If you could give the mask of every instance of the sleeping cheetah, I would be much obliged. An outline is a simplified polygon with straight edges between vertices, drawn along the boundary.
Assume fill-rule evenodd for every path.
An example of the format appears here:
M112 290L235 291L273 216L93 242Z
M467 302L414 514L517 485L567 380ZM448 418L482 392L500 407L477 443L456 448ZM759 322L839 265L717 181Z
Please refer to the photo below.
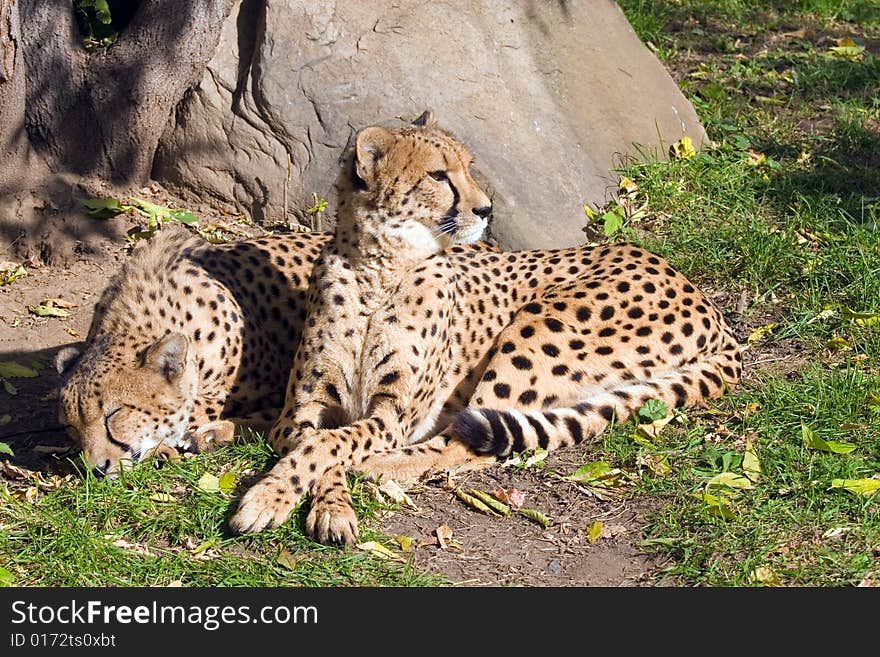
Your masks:
M179 446L190 442L199 450L231 441L235 423L266 430L277 417L305 315L305 297L313 264L328 234L304 233L274 235L226 245L211 245L183 229L168 226L147 242L140 242L98 301L83 354L71 347L60 351L55 363L61 375L58 394L60 420L83 450L86 461L99 473L113 475L123 461L138 462L159 445Z
M720 313L704 295L663 259L636 246L621 245L499 253L464 253L447 245L476 241L486 226L492 205L470 174L471 157L466 149L424 115L414 126L392 130L374 125L358 133L349 174L354 185L340 204L336 233L323 247L308 295L308 315L289 381L284 409L268 436L275 450L284 455L266 477L246 492L229 524L235 532L255 532L284 522L307 491L313 496L306 524L309 533L323 542L351 543L357 537L357 523L346 487L346 469L390 476L412 476L431 468L488 462L512 452L539 446L549 449L579 443L600 433L612 420L623 420L652 397L677 407L717 396L738 382L741 371L740 348Z

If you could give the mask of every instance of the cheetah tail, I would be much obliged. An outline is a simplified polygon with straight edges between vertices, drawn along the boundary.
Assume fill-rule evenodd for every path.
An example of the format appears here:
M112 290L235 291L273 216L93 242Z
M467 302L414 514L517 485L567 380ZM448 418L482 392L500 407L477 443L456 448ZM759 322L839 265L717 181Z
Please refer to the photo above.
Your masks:
M541 411L529 411L513 409L501 410L470 408L462 410L454 419L452 427L457 436L479 454L506 457L512 453L540 447L549 450L581 442L599 435L612 421L624 421L651 399L661 399L671 408L697 404L708 398L720 396L738 383L741 372L740 357L738 349L730 349L712 355L681 368L640 382L628 382L615 388L594 393L572 406Z

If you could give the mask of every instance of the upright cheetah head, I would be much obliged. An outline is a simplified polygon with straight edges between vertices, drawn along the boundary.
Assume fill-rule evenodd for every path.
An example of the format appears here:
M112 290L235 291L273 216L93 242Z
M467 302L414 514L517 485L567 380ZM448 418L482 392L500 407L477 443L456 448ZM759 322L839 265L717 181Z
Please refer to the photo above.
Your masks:
M430 112L426 112L410 126L391 130L380 126L372 126L364 129L357 135L353 173L355 182L354 205L359 219L370 215L371 222L361 224L365 231L372 231L377 240L393 248L412 248L428 256L456 243L471 243L480 239L487 225L492 208L490 199L472 177L470 171L473 158L463 145L437 127Z
M99 474L113 476L125 462L137 463L160 444L176 446L183 439L193 407L198 377L196 365L188 355L188 340L182 333L169 333L138 354L109 343L106 338L97 340L81 355L73 348L62 350L56 359L56 366L62 375L58 394L59 419L75 442L81 447L86 461Z

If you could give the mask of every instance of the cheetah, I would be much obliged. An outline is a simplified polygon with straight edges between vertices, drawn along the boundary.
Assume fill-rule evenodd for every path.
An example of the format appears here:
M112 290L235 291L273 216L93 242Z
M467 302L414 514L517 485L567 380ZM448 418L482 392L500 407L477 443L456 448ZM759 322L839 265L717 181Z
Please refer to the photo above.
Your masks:
M284 523L306 493L312 494L305 530L321 542L350 544L359 534L345 476L349 470L406 479L432 469L460 465L482 467L513 452L539 446L551 450L597 437L611 421L623 421L649 399L659 399L676 408L723 394L740 380L741 350L720 312L705 295L661 257L629 244L491 253L464 251L460 245L476 241L487 226L492 202L470 175L471 153L425 114L411 126L392 129L374 125L358 132L346 176L353 180L348 197L340 199L334 236L323 245L307 296L307 316L286 391L284 407L268 438L280 459L261 480L245 492L228 524L237 533L255 532Z
M264 431L272 425L282 407L283 393L305 318L305 299L313 264L329 235L322 233L294 233L271 235L231 244L212 245L182 228L166 227L149 241L139 242L97 302L83 352L68 346L57 355L59 418L97 474L113 476L125 462L137 463L159 446L186 447L194 451L210 449L231 441L236 424Z

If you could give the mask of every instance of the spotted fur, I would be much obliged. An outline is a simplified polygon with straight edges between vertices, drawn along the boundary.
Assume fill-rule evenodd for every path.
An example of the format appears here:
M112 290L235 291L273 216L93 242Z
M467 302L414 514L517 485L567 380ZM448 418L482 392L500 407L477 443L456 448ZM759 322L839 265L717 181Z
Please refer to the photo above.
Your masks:
M229 525L237 532L254 532L284 522L306 492L315 492L306 527L320 541L349 543L357 539L356 519L348 501L344 471L351 469L396 477L414 476L433 468L491 463L498 457L536 445L551 449L596 437L613 419L623 420L652 397L680 407L722 394L740 379L740 349L720 313L700 291L662 258L639 247L624 245L500 253L476 252L448 244L473 241L485 225L490 201L468 173L472 157L460 143L427 121L422 126L399 129L367 128L358 135L351 173L356 184L341 202L336 233L324 246L309 289L307 318L287 389L284 409L269 435L274 448L283 456L266 477L245 494Z
M305 233L274 235L226 245L212 245L180 228L166 227L148 242L140 242L99 299L82 355L72 347L59 353L59 418L82 449L87 462L104 474L114 474L122 461L138 462L159 445L192 444L200 450L230 441L236 424L267 430L278 416L289 371L305 317L305 297L312 266L329 235Z

